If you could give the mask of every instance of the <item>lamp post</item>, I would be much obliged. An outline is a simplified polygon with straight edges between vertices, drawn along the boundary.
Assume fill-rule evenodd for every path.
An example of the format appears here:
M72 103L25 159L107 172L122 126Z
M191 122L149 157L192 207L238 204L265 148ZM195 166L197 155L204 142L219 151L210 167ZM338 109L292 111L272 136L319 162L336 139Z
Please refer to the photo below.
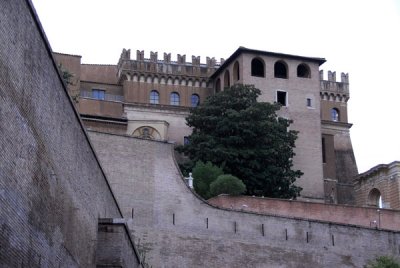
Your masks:
M377 209L378 215L378 226L379 230L381 226L381 222L380 211L381 213L380 209Z

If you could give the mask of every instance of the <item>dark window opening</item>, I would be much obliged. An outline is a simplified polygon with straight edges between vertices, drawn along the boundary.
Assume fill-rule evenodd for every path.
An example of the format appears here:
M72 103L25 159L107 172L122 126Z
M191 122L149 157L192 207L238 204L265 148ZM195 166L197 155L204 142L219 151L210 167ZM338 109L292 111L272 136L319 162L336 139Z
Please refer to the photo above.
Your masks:
M277 91L277 102L281 104L282 106L286 106L287 104L287 93L283 91Z
M334 107L331 111L331 117L332 121L337 122L340 120L339 114L339 110L335 108Z
M239 63L237 62L235 62L233 69L234 82L235 81L236 81L240 80L240 76Z
M197 107L200 103L200 98L197 94L193 94L191 97L191 106L193 107Z
M100 100L105 100L105 90L95 89L93 89L92 92L92 98Z
M326 163L326 150L325 145L326 147L325 143L325 139L326 138L322 137L322 157L323 163Z
M152 90L150 93L150 103L153 104L159 104L159 94L156 90Z
M257 58L256 58L252 60L251 65L251 74L252 76L263 77L265 76L264 68L264 64L262 60Z
M184 136L184 145L188 145L190 141L189 142L189 137L188 136Z
M179 106L180 104L180 97L178 93L174 92L172 92L170 96L170 104L172 105Z
M226 71L224 77L224 88L229 88L230 86L230 76L229 71Z
M300 64L299 66L298 64L297 71L297 77L305 78L309 78L311 77L310 74L310 70L308 66L309 65L304 64Z
M279 61L275 63L274 68L274 77L277 78L282 78L287 79L287 68L285 63L281 61Z
M215 89L216 93L220 92L221 90L221 80L218 78L216 81Z
M307 98L307 107L312 107L312 102L311 98Z

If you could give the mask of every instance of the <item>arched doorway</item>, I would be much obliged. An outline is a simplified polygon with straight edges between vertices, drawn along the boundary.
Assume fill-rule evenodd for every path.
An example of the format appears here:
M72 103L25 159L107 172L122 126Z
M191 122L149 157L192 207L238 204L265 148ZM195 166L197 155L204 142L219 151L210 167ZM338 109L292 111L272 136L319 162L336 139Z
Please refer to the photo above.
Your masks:
M367 202L368 206L379 207L377 208L382 208L382 204L383 204L381 193L377 188L373 188L369 193L368 196L368 200Z

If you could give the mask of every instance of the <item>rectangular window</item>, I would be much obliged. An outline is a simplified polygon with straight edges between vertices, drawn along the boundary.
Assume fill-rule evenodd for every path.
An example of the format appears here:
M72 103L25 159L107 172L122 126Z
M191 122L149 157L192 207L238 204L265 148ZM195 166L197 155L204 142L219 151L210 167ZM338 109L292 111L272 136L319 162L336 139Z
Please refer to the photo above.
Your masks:
M311 98L307 98L306 103L307 101L307 107L312 107L312 102Z
M276 101L282 105L283 106L287 106L287 93L284 91L277 91Z
M326 138L322 137L322 157L323 163L326 163L326 152L325 143L325 139Z
M105 100L105 90L96 89L92 89L92 98L100 100Z
M184 145L188 145L189 143L189 137L188 136L184 136Z

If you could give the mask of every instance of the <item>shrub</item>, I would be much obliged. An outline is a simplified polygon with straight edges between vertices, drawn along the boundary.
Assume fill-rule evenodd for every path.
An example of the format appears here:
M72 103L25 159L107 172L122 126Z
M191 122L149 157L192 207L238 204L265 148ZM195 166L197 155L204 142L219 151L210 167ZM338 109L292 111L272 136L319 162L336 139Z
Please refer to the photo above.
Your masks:
M207 162L205 165L203 161L198 161L193 169L192 174L192 175L194 179L193 184L195 191L201 196L206 199L210 198L210 184L215 180L221 175L223 174L223 172L222 168L215 166L210 162Z
M370 268L400 268L400 263L396 261L393 257L383 256L379 256L381 257L377 257L375 260L368 262L369 263L365 266L363 267Z
M215 181L211 183L210 188L210 195L212 196L216 196L220 194L239 195L245 192L246 191L246 187L244 183L241 180L234 176L227 174L229 175L220 175Z

